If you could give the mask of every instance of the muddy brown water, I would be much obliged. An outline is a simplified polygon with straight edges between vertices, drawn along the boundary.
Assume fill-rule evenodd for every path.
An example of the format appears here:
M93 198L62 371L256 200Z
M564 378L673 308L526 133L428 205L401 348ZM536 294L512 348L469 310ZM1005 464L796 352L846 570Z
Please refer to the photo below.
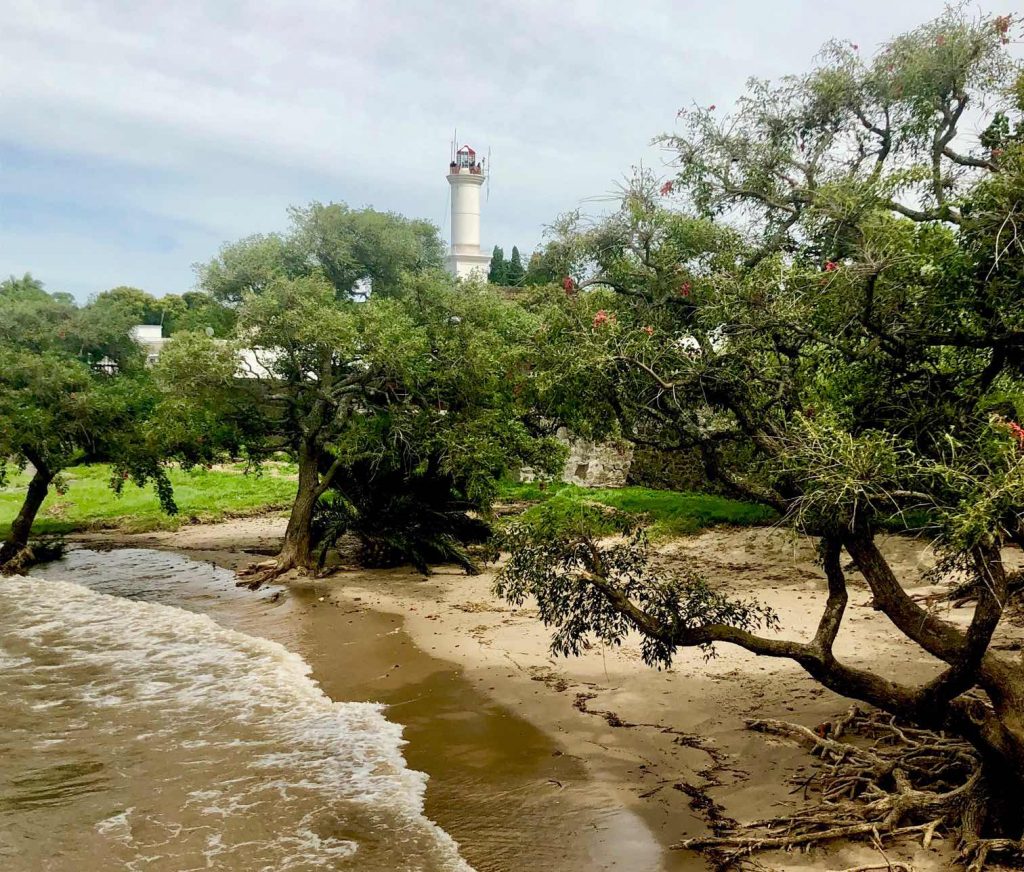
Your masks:
M560 753L547 735L475 690L452 666L415 648L396 617L324 599L315 584L253 594L235 587L232 572L176 554L145 549L77 550L27 577L0 584L0 714L0 867L12 872L130 870L455 870L663 869L661 849L635 817L617 808L583 807L561 796L561 785L585 778L579 761Z

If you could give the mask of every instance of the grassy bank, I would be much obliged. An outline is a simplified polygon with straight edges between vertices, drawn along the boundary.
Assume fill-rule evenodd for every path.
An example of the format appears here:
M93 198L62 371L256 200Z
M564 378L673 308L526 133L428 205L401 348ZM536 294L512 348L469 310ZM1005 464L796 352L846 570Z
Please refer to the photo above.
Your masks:
M288 506L294 496L295 484L287 468L268 467L261 476L246 475L239 466L198 469L188 472L176 468L169 471L180 513L170 517L162 511L153 489L127 484L120 498L109 489L110 469L107 465L98 464L73 468L65 474L69 487L64 495L51 490L36 521L34 534L66 533L91 529L114 528L132 532L177 528L183 524L199 521L214 521ZM24 499L28 475L11 476L6 487L0 488L0 539L8 534L10 525Z
M659 490L632 486L616 489L585 488L562 483L550 483L545 486L534 483L507 483L502 483L501 498L509 501L546 502L549 508L570 512L582 502L595 502L642 518L650 525L649 532L654 538L668 538L693 533L703 528L718 525L748 526L769 523L777 518L774 511L764 506L708 494Z

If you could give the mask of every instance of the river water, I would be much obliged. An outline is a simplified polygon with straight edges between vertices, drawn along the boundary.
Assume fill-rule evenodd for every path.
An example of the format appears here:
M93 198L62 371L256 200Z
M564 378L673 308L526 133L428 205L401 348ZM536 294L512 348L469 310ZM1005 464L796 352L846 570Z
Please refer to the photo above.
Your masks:
M378 704L331 701L311 679L309 664L277 643L230 629L203 612L215 613L208 587L181 585L183 557L145 552L147 572L136 580L122 572L109 578L95 552L81 551L32 577L0 580L0 868L8 872L96 872L121 869L143 872L325 870L469 871L452 839L423 815L424 776L408 768L402 756L401 728L387 720Z

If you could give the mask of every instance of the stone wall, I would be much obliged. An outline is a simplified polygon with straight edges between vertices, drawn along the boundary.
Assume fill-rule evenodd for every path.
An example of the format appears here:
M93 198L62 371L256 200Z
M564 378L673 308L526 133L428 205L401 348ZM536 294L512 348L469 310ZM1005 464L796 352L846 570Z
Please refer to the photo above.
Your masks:
M633 446L624 440L595 443L590 441L575 438L564 426L556 432L556 437L569 446L569 453L562 471L561 480L576 485L588 487L623 487L626 483L633 456ZM521 481L533 481L539 477L531 467L521 469L519 477Z
M672 451L661 450L648 447L636 447L628 476L628 483L650 488L683 491L709 492L715 490L709 483L700 455L696 449L684 449Z

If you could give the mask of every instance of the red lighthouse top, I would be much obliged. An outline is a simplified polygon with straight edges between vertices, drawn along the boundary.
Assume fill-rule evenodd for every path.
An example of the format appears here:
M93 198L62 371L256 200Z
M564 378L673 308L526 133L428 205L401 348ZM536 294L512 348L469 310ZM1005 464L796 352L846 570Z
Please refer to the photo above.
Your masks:
M453 157L450 163L450 172L454 174L468 173L482 176L484 167L484 161L477 159L475 150L468 145L464 145L453 153Z

